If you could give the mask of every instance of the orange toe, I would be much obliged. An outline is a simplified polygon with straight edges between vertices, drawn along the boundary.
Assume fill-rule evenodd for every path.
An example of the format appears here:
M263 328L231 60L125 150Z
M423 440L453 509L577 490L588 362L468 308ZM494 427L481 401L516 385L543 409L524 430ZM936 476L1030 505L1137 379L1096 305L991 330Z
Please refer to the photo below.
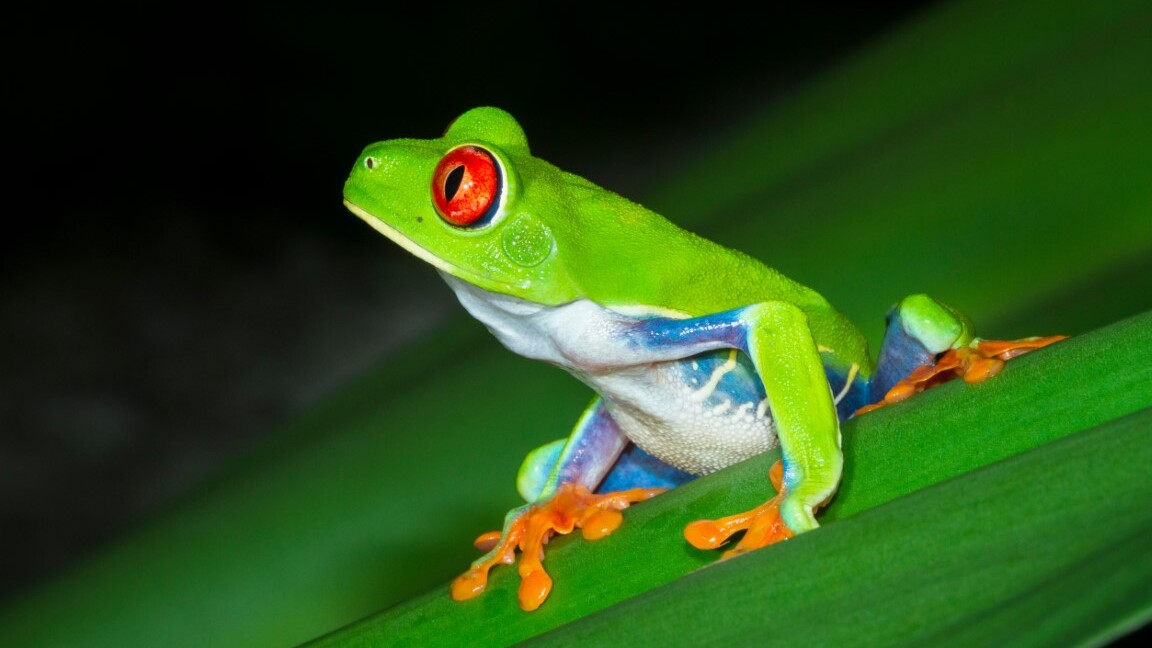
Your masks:
M714 549L726 544L732 536L741 531L746 532L735 546L722 554L721 560L773 544L795 536L794 532L785 524L779 513L779 503L783 496L784 490L782 483L783 473L782 461L776 461L769 472L770 478L778 494L766 502L750 510L715 520L699 520L688 525L684 531L685 539L695 547L701 549Z
M544 547L553 535L569 533L580 527L587 539L594 540L607 536L619 526L622 520L621 510L636 502L643 501L667 490L662 488L648 489L640 488L605 494L595 494L580 485L562 485L550 500L529 507L508 525L503 533L493 532L481 535L475 542L477 547L488 552L452 583L451 594L454 600L463 601L479 595L486 589L489 570L495 565L514 563L517 549L521 553L519 571L521 582L518 595L521 608L528 611L536 610L547 598L552 588L552 580L543 567Z
M858 409L853 415L857 416L903 400L914 394L958 377L970 384L979 383L998 374L1008 360L1068 338L1066 335L1065 336L1033 337L1010 341L978 340L968 346L948 350L939 356L934 364L921 366L891 388L884 398L877 402Z

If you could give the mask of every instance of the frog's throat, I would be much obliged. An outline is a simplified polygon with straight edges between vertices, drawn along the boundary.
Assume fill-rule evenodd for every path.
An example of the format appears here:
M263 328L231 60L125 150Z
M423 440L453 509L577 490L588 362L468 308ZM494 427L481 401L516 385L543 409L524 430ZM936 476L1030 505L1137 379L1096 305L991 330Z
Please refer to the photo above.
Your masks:
M503 293L510 293L513 289L525 287L508 282L501 281L465 270L444 260L362 208L345 199L344 204L350 211L385 236L399 245L410 253L441 271L483 288Z

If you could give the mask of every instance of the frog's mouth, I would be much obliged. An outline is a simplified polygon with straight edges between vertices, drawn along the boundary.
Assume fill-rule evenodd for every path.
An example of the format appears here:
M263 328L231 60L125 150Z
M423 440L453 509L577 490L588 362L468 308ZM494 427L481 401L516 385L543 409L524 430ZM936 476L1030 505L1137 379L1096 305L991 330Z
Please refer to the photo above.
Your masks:
M482 276L459 267L436 255L396 229L392 227L370 213L346 199L342 202L350 211L385 236L418 258L430 264L438 270L478 286L499 292L509 293L511 288L516 287L509 283Z

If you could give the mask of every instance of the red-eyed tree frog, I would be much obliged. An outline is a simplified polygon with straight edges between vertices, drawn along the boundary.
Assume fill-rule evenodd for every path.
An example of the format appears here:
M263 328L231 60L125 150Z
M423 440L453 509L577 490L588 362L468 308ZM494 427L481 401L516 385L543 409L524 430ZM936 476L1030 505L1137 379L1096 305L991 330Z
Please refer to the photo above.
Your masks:
M525 504L507 513L502 530L481 536L475 544L485 552L452 586L452 596L461 601L482 593L492 566L512 562L520 549L520 605L535 610L547 597L553 584L543 567L544 545L552 535L580 528L589 540L609 534L622 522L620 510L695 478L780 446L782 458L769 474L777 494L752 511L688 525L685 539L699 548L718 548L739 531L746 532L725 557L751 550L818 528L815 512L834 495L841 477L840 421L862 410L897 401L949 376L962 375L971 383L995 374L1007 358L1047 344L1060 337L990 343L975 337L968 319L924 294L908 297L893 307L878 361L874 364L859 331L820 295L748 256L685 231L654 212L532 156L523 130L508 113L488 106L464 112L438 140L398 139L372 144L359 157L344 188L345 205L374 228L438 270L464 307L513 352L562 367L596 393L568 436L528 453L516 482Z

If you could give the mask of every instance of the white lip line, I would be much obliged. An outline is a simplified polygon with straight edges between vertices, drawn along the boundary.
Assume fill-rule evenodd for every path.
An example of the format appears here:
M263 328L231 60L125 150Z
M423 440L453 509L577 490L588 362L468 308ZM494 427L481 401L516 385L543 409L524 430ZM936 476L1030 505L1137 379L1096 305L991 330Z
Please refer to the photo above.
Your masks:
M363 209L344 198L343 204L353 213L375 229L414 255L440 270L474 284L490 283L498 285L505 285L501 282L492 280L484 280L472 273L450 264L423 247Z
M452 274L456 274L457 269L444 261L385 223L345 198L344 204L349 210L375 229L419 258L429 263L438 269Z

